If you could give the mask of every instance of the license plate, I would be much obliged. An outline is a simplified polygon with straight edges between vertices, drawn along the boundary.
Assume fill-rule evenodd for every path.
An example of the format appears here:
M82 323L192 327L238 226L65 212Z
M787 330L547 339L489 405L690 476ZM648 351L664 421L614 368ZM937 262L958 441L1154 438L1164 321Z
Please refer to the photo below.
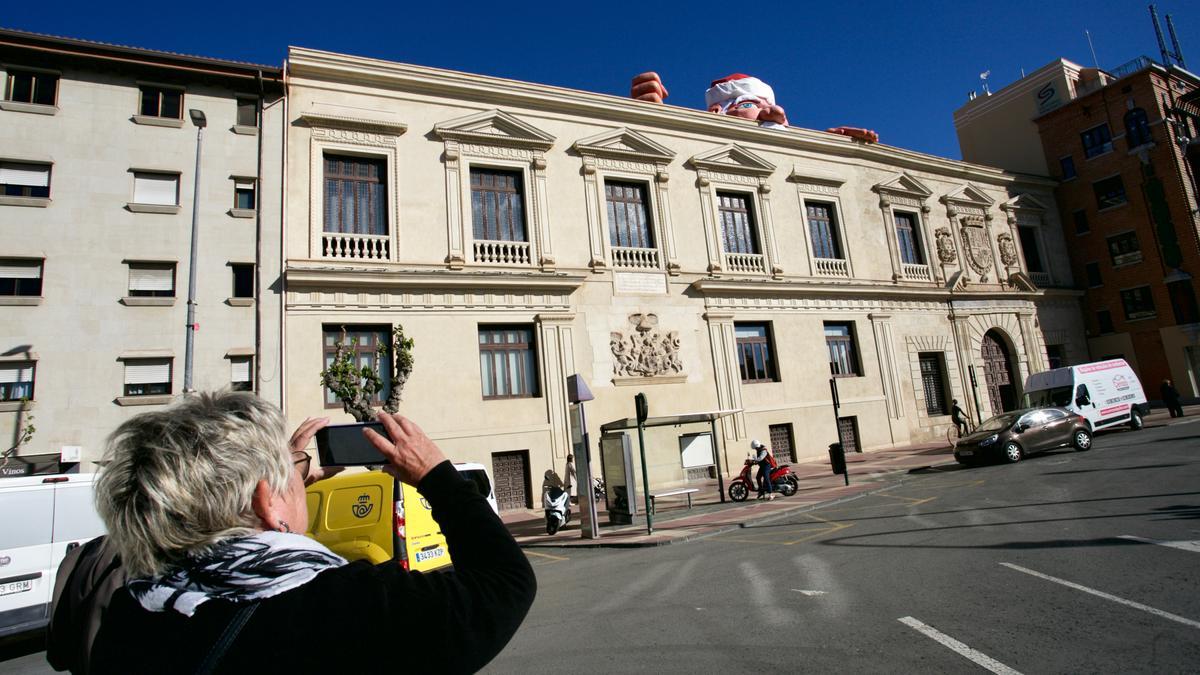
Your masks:
M973 450L960 450L959 453L960 456L973 456L974 453Z
M4 584L0 584L0 596L8 595L32 590L33 580L31 579L21 581L11 582Z

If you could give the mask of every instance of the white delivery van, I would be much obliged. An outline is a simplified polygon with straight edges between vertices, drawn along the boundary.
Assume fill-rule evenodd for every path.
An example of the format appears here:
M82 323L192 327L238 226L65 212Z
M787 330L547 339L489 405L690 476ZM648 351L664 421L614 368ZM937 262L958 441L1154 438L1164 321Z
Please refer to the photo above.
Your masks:
M104 533L104 526L95 509L93 498L94 474L58 474L0 479L0 637L43 627L48 621L56 573L68 550Z
M1135 431L1143 427L1142 418L1150 411L1141 383L1125 360L1114 359L1104 361L1059 368L1031 374L1025 384L1026 407L1043 407L1056 406L1068 409L1087 419L1094 430L1126 424Z

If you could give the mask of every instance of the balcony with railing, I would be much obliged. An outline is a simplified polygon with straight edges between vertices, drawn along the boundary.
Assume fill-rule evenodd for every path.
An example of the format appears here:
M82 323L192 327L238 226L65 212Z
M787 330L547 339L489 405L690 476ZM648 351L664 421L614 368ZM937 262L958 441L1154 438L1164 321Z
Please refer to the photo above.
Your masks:
M1029 274L1030 279L1036 286L1044 288L1052 285L1052 279L1050 274L1046 272L1037 272L1031 271Z
M920 281L932 281L932 275L929 265L904 263L902 266L902 274L905 279Z
M611 246L613 266L618 268L647 269L655 270L659 269L659 250L652 248L628 247Z
M392 260L390 247L391 237L387 235L371 235L330 232L323 232L321 238L321 257L348 260L379 261L388 261Z
M844 259L822 258L815 258L815 265L816 274L820 276L837 277L850 277L848 262Z
M727 270L734 273L763 274L767 273L765 256L760 254L732 253L725 253Z
M510 265L522 265L527 266L532 264L531 246L529 242L493 240L475 240L473 244L474 261L478 263Z

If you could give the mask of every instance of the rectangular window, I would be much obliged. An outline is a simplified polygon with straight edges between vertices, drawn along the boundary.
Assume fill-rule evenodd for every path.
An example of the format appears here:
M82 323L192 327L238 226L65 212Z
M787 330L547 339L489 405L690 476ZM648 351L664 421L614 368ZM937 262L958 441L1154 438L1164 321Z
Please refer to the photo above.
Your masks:
M759 254L760 250L756 234L755 220L749 196L735 193L717 192L718 210L724 249L725 253Z
M521 171L508 171L493 169L471 168L471 184L473 236L477 240L528 242L524 212L523 178Z
M256 206L256 180L249 178L234 178L234 209L253 210Z
M0 362L0 402L19 401L23 399L34 400L35 362L30 361Z
M944 354L940 352L922 352L918 356L927 415L948 415L948 407L946 393Z
M778 382L777 368L773 356L773 347L771 337L771 328L769 323L735 323L734 328L742 383Z
M918 222L915 215L909 213L893 212L901 260L904 264L925 264L921 251Z
M386 205L387 201L386 176L386 160L326 154L324 158L324 231L348 234L375 235L387 235Z
M1126 320L1135 320L1155 317L1157 313L1149 285L1120 291Z
M252 375L253 369L253 356L230 356L231 368L231 389L235 391L253 391Z
M1018 234L1027 267L1030 272L1044 272L1037 236L1037 228L1030 226L1018 226Z
M327 325L323 325L323 369L332 365L337 343L341 343L346 349L354 354L354 363L360 368L367 367L378 373L383 385L373 398L374 403L383 403L390 393L392 373L391 327L386 325L376 326L348 325ZM341 407L340 401L334 393L325 388L325 407Z
M1124 265L1134 264L1142 261L1143 257L1136 233L1131 231L1107 238L1107 244L1110 255L1111 262L1114 267Z
M1123 204L1128 201L1121 177L1117 175L1093 183L1093 187L1097 203L1097 208L1101 210Z
M1085 158L1092 158L1111 151L1113 148L1110 131L1106 123L1087 130L1081 133L1081 137Z
M1062 176L1061 180L1065 181L1073 179L1078 176L1072 156L1066 156L1059 159Z
M175 297L175 263L132 263L128 263L129 271L129 297Z
M4 94L4 99L8 101L51 106L55 105L59 78L56 74L16 70L8 70Z
M230 267L232 271L232 298L254 298L254 264L250 263L231 263Z
M179 174L151 172L134 172L134 188L133 203L152 205L175 206L179 205Z
M0 161L0 194L7 196L49 198L51 164Z
M824 329L825 339L827 347L831 373L836 377L854 377L860 374L853 324L848 322L824 322Z
M1115 332L1114 326L1112 321L1111 312L1108 310L1100 310L1096 312L1096 316L1098 331L1101 334L1110 334Z
M813 254L815 258L838 259L843 258L833 205L829 204L805 202L805 204L813 250Z
M1191 279L1183 279L1167 283L1167 287L1177 325L1182 325L1200 323L1200 312Z
M1082 210L1073 211L1073 217L1076 235L1081 235L1090 232L1090 227L1087 216L1086 211Z
M124 396L135 396L168 395L172 393L172 359L167 358L159 359L125 359Z
M651 222L648 214L645 184L605 180L605 189L611 246L641 248L655 248Z
M1066 352L1065 345L1047 345L1046 350L1049 370L1063 367L1069 365L1066 356Z
M43 259L0 258L0 296L41 296L42 292Z
M176 119L182 119L183 99L183 90L144 85L139 88L140 92L140 101L139 114L143 116Z
M239 126L253 127L257 126L257 99L250 97L237 97L236 125Z
M535 397L539 395L537 360L532 328L517 326L480 326L478 330L479 353L482 387L482 395L485 400L495 399Z
M1103 285L1103 280L1101 274L1100 266L1098 262L1089 262L1085 264L1085 271L1088 287L1091 288L1099 287Z

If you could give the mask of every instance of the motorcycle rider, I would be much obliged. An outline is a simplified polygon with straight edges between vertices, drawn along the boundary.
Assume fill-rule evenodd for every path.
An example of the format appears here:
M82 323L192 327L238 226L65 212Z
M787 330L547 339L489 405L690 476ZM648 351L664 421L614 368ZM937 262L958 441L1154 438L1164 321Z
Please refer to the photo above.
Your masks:
M750 445L753 452L753 461L758 464L758 474L757 479L759 492L758 499L774 500L776 497L770 475L772 470L769 449L758 440L752 440Z

